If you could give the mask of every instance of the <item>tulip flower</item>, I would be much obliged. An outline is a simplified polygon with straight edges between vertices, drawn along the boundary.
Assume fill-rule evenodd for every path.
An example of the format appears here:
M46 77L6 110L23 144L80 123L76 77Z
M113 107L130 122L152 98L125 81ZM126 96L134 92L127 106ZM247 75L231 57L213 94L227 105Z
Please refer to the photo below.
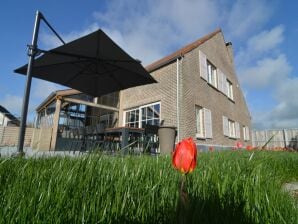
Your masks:
M179 170L184 174L186 174L190 173L194 170L196 166L196 162L197 150L196 145L193 140L192 138L187 138L178 143L173 153L172 158L172 163L175 168Z
M252 146L248 145L247 147L246 145L246 150L249 151L251 151L253 149Z
M242 143L238 141L236 144L237 149L238 148L242 148L243 147Z

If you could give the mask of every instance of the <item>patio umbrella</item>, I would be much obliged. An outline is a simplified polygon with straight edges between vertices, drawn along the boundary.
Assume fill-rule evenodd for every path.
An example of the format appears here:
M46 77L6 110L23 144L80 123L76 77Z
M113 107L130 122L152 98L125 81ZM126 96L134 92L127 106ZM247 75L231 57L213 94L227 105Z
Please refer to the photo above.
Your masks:
M144 68L139 61L135 60L123 50L114 42L101 30L97 31L61 46L48 51L41 51L42 55L35 59L32 71L33 77L57 83L75 89L92 96L97 96L132 87L156 82ZM26 75L28 65L25 65L15 70L15 72Z

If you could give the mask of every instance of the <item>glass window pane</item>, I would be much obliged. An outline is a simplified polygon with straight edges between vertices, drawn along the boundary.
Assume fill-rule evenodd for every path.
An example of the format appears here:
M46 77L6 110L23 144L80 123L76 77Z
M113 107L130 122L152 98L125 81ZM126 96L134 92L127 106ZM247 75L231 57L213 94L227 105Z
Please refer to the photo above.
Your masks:
M153 106L149 106L148 108L147 106L147 119L152 119L153 117Z
M146 120L146 108L142 108L141 110L142 116L141 120L142 118L142 120Z
M158 118L159 120L160 116L160 104L156 104L153 106L154 110L154 118Z

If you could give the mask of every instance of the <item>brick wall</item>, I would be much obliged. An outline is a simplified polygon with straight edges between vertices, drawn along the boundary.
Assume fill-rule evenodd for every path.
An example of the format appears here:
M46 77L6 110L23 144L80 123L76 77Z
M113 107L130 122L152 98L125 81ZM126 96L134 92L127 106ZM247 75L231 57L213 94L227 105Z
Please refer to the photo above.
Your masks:
M179 108L180 120L179 124L180 128L179 132L180 138L189 137L195 138L196 131L195 116L195 105L209 109L212 113L212 123L213 139L196 140L197 144L224 145L235 145L236 141L244 142L243 137L242 124L251 128L250 115L246 104L237 78L235 72L230 50L226 47L222 33L219 33L197 48L184 55L179 61ZM139 106L156 102L161 102L161 120L164 120L164 125L177 126L177 60L150 73L159 83L149 85L131 88L120 92L120 121L119 125L123 125L123 111ZM233 83L234 101L229 100L227 96L211 86L204 80L200 77L199 54L199 50L205 53L207 57L215 66L223 71L229 80ZM241 138L237 140L223 136L223 122L222 117L223 115L235 121L240 123L240 128ZM244 144L251 144L250 140Z

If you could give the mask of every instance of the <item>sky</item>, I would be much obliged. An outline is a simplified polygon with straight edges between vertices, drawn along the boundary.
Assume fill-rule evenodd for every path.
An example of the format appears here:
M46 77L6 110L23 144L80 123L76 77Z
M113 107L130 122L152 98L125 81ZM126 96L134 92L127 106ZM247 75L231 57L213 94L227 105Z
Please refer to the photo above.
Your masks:
M46 18L66 42L87 34L100 28L105 32L119 45L133 57L140 59L145 66L169 54L218 28L222 29L226 42L232 42L233 46L236 72L251 114L253 129L298 128L298 55L297 51L298 29L298 19L296 13L298 6L298 1L290 0L286 1L280 0L149 0L96 0L83 1L79 0L53 0L49 1L31 0L1 0L0 5L0 103L16 116L20 117L25 85L25 76L14 74L13 70L28 62L27 47L31 42L36 9L40 10ZM30 98L28 121L32 121L35 114L35 109L51 92L64 87L55 84L37 79L33 79ZM39 34L38 47L42 49L50 49L61 44L58 39L54 37L46 25L42 22Z

